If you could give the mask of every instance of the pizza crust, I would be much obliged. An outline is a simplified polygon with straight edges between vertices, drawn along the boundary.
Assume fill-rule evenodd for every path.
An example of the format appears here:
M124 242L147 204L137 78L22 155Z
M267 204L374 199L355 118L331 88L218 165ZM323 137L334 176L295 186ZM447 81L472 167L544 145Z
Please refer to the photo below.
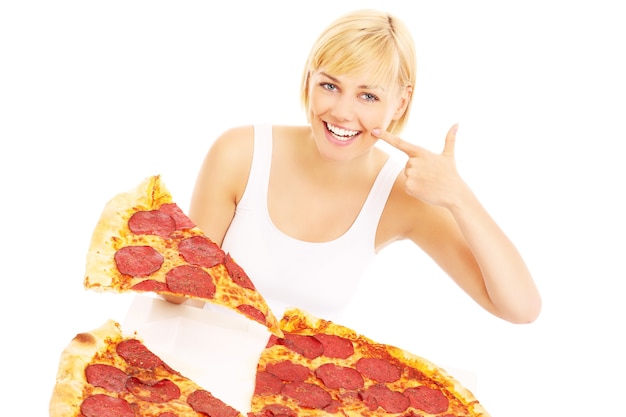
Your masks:
M106 204L93 232L87 255L84 287L100 291L116 291L112 285L113 279L117 274L117 270L113 261L116 250L115 243L120 234L130 235L127 223L134 210L151 210L167 203L172 203L172 195L158 176L152 176L145 179L135 188L115 196Z
M49 406L49 417L71 417L79 414L83 393L83 388L87 383L85 375L85 369L97 352L105 348L107 339L119 339L123 336L119 323L109 319L104 325L97 329L76 335L63 351L60 358L58 371Z
M401 362L419 370L442 387L453 393L465 405L469 408L472 413L471 416L482 417L489 417L488 413L470 390L465 387L455 378L443 368L428 360L422 357L399 348L387 345L387 351Z

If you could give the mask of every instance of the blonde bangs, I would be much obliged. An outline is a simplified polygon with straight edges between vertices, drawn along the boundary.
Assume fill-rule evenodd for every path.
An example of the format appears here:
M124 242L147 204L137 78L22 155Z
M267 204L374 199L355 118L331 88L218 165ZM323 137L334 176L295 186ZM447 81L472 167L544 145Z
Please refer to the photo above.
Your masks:
M404 83L397 79L400 72L400 64L395 44L388 38L376 38L372 37L368 39L359 39L360 42L346 42L342 44L336 43L325 49L320 50L310 63L309 71L314 71L323 68L328 74L339 76L352 73L363 73L367 71L370 85L386 89L398 86Z

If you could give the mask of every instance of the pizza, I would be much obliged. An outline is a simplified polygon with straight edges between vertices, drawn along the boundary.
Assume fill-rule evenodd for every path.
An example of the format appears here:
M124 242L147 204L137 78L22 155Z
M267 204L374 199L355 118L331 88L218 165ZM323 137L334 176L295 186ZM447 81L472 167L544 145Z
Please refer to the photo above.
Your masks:
M76 335L62 352L56 379L49 405L49 417L133 417L140 416L163 417L179 417L193 415L206 415L214 417L244 417L241 413L214 396L209 392L171 368L145 346L141 340L135 336L123 335L120 324L110 319L104 325L94 330Z
M464 387L442 368L427 360L397 347L378 343L346 327L315 317L297 308L287 309L280 323L284 337L271 336L259 359L249 417L345 416L448 417L488 417L489 415L470 391Z
M278 336L282 335L275 317L266 302L244 270L233 258L203 233L173 200L172 196L158 174L145 179L133 189L115 196L106 204L93 232L87 255L84 287L90 290L116 292L150 292L166 296L180 296L224 306L266 326L270 332Z

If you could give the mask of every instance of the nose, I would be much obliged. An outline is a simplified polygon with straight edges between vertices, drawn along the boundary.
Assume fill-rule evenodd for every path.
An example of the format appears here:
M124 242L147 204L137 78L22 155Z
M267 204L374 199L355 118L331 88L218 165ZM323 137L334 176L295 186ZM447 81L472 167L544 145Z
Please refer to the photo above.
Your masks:
M341 121L348 121L352 119L354 114L354 103L349 96L345 94L340 94L337 98L333 105L331 110L331 114L336 120Z

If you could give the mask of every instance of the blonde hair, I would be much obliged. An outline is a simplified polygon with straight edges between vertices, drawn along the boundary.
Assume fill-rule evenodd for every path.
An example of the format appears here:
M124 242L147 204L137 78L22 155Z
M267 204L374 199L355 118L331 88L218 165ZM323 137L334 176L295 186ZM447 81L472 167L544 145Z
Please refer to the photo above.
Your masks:
M310 101L309 92L309 83L312 72L322 68L330 74L340 75L371 69L372 85L396 86L400 88L414 87L416 78L416 62L414 42L408 29L403 22L388 13L374 10L365 9L349 13L332 22L321 34L313 45L304 69L301 87L301 100L308 117ZM387 129L397 135L406 126L413 94L409 94L407 109L400 118L391 122Z

